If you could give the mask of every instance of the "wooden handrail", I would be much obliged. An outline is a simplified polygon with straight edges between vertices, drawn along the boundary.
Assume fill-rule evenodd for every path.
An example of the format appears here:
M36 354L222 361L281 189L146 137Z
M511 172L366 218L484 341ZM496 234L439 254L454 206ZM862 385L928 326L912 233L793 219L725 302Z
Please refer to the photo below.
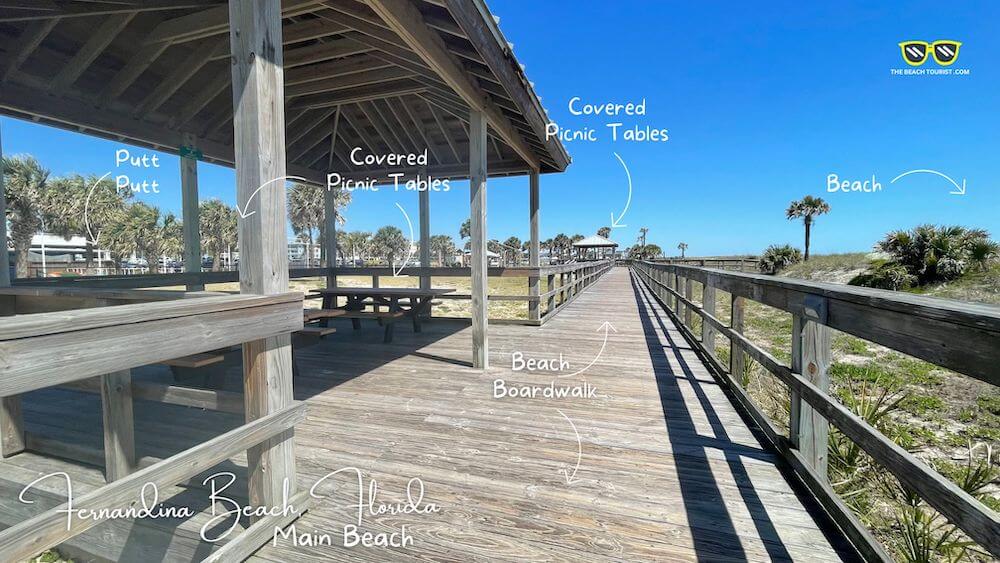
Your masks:
M163 500L170 497L167 493L169 487L184 481L240 452L289 430L306 417L306 403L297 402L281 410L255 420L93 491L74 500L73 508L97 511L104 509L121 509L135 505L141 489L148 483L156 484ZM42 513L0 532L0 560L9 561L24 560L76 536L99 524L99 520L90 518L73 518L67 527L66 503ZM240 542L241 535L229 541Z
M691 299L691 280L798 315L798 323L835 328L966 374L996 385L995 366L1000 364L1000 308L891 292L783 279L672 264L632 262L633 270L675 319L682 332L755 419L778 451L783 454L865 557L871 560L889 560L887 553L830 488L825 477L825 468L799 450L794 423L788 439L782 436L726 368L691 330L691 313L698 315L704 324L730 340L733 347L731 359L737 356L736 349L742 350L789 387L795 397L807 404L825 421L832 423L893 475L995 556L1000 556L1000 516L973 497L876 430L800 372L780 362ZM939 354L928 350L930 340L948 335L965 354L981 355L980 361L960 361L955 353ZM687 280L684 293L676 289L680 278ZM825 464L826 435L822 435L823 459ZM906 331L920 333L907 340ZM660 280L667 273L667 284Z

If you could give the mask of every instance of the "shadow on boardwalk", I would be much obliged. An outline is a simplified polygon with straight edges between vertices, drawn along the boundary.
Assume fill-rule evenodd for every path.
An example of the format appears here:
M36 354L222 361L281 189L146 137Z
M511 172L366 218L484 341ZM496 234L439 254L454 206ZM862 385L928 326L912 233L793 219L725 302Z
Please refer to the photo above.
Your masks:
M636 276L632 274L631 282L645 334L646 345L654 365L661 366L655 373L667 433L671 442L681 441L700 445L700 449L677 460L679 486L685 505L696 504L700 509L687 511L695 550L703 560L711 560L723 541L731 551L731 557L748 560L739 540L739 534L726 506L721 490L713 479L713 487L705 487L705 477L713 474L706 450L715 449L724 452L725 460L735 481L740 484L739 491L765 549L772 560L791 560L790 555L751 480L743 460L748 457L775 462L785 478L794 481L790 469L763 450L732 442L704 388L705 383L716 386L715 381L708 381L694 373L690 361L702 365L702 361L686 341L663 306ZM699 433L679 383L682 379L695 396L701 412L708 420L713 436L705 436ZM834 526L810 499L795 490L812 519L829 524L820 529L833 530ZM827 539L847 552L851 549L839 535L827 534ZM708 512L700 508L706 504L713 505L718 509ZM753 429L753 423L744 415L744 421Z

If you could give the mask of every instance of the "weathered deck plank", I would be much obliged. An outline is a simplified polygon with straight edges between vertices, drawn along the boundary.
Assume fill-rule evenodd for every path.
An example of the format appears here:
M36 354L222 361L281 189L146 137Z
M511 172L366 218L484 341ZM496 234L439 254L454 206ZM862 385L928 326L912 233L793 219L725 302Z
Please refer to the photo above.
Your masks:
M293 546L288 538L262 548L252 559L263 561L551 560L556 561L838 560L852 557L811 502L789 483L777 457L765 449L655 301L620 268L596 282L558 316L541 327L491 326L492 356L487 374L469 369L470 325L451 321L427 322L422 333L400 330L391 344L382 344L381 329L372 323L355 332L347 321L337 320L338 334L294 349L300 374L295 381L295 399L309 401L309 417L296 428L299 484L305 488L330 471L354 466L378 481L380 500L402 502L408 479L420 477L425 485L424 501L441 506L439 514L365 516L363 530L393 532L405 525L415 544L407 548L342 547L341 530L355 520L356 477L344 476L295 523L297 531L331 534L334 546ZM163 457L240 424L240 415L194 411L180 406L145 403L136 410L137 454ZM82 429L95 429L89 443L100 445L100 413L97 398L66 389L26 395L25 418L28 432L70 436L83 443ZM500 377L509 383L548 385L554 375L510 371L514 351L536 358L564 355L572 373L594 362L579 375L555 379L556 383L595 385L596 399L492 398L493 381ZM133 540L120 554L157 552L170 561L194 556L199 518L191 524L172 523L182 535L169 546L136 548L135 541L162 542L170 536L149 522L119 529ZM26 454L3 461L20 482L39 457ZM240 366L231 360L205 369L227 369L226 389L240 390ZM136 377L168 378L163 367L140 370ZM245 479L245 457L227 464ZM601 357L605 321L614 324ZM194 484L188 496L204 498L205 493ZM580 437L580 463L574 475L578 451L576 432ZM92 471L83 483L97 480Z

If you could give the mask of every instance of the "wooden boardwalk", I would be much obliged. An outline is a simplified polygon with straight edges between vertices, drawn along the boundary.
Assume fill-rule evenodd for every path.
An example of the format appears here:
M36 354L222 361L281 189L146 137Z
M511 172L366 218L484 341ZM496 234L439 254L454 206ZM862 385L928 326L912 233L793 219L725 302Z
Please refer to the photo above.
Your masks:
M323 496L295 524L297 534L330 534L334 545L294 546L290 537L257 552L255 561L405 561L412 560L681 561L838 560L851 558L849 549L812 503L792 486L776 455L768 453L650 294L622 267L600 279L560 314L542 327L490 326L492 368L485 374L468 368L470 329L467 323L444 321L427 322L420 335L401 324L391 345L382 344L382 332L371 323L355 333L345 321L336 334L295 352L300 372L295 381L295 397L309 402L309 415L296 432L299 480L307 488L326 474L350 466L364 472L366 497L369 478L378 481L377 502L403 502L408 481L416 476L424 485L423 504L435 503L439 513L365 516L361 530L392 533L404 526L413 543L405 548L343 547L342 529L357 518L358 484L353 472L339 475L317 489ZM162 456L239 424L241 416L144 403L135 407L139 454ZM79 441L100 440L100 432L84 433L78 429L100 423L98 399L72 391L44 391L25 401L27 428L72 435ZM179 560L208 555L195 536L205 517L157 533L160 523L122 528L108 543L121 542L119 554L126 561L154 556ZM596 397L493 399L495 379L514 385L594 386ZM514 351L533 359L563 356L570 367L559 374L511 372ZM3 478L26 483L40 457L24 454L2 462ZM239 389L239 367L229 366L227 386ZM605 321L614 326L601 355ZM16 501L4 480L2 498ZM232 460L237 475L245 460ZM80 536L92 538L106 525ZM197 496L198 483L191 483L190 496Z

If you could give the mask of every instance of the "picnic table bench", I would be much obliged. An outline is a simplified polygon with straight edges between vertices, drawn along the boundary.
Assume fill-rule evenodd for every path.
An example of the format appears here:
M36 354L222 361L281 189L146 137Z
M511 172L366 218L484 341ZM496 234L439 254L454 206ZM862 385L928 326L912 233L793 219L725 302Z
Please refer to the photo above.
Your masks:
M330 312L339 311L336 315L351 319L354 328L359 329L361 319L375 319L385 326L384 343L392 342L394 324L396 320L407 316L411 318L415 332L421 332L421 316L429 312L433 299L456 290L445 288L405 288L331 287L311 290L322 297L322 307L317 311ZM337 297L346 297L348 303L343 307L337 307L336 303ZM323 317L322 322L326 325L330 317ZM372 306L374 311L364 311L367 306ZM313 313L318 318L326 313ZM387 307L386 311L379 310L380 307Z

